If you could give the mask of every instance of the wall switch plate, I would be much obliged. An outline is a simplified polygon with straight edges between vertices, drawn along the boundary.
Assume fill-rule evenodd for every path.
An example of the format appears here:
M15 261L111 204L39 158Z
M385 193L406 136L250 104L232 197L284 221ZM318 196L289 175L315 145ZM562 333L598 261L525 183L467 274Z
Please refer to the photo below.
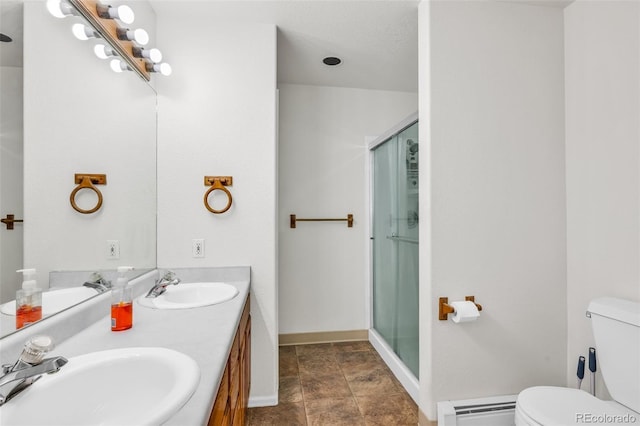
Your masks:
M192 242L192 256L195 258L204 258L205 256L205 250L204 239L193 239Z
M119 241L117 240L107 240L107 259L119 259L120 257L120 250Z

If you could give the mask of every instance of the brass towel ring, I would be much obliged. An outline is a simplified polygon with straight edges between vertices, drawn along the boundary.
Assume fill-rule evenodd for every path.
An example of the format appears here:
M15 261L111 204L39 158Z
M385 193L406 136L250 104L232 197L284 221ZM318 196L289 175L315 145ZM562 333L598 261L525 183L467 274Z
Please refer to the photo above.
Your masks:
M102 174L101 175L75 174L74 181L78 186L74 189L70 195L70 202L73 208L80 213L85 214L90 214L96 212L101 208L103 201L103 197L99 189L93 184L106 184L106 175ZM92 209L83 209L78 206L75 200L75 198L81 189L88 189L95 192L98 198L97 204Z
M219 214L224 213L229 210L232 204L233 199L231 193L225 186L232 186L232 176L205 176L204 180L204 184L211 187L207 191L204 196L204 204L208 211L214 214ZM220 190L224 192L228 198L227 203L225 207L219 210L212 208L208 201L209 194L216 190Z

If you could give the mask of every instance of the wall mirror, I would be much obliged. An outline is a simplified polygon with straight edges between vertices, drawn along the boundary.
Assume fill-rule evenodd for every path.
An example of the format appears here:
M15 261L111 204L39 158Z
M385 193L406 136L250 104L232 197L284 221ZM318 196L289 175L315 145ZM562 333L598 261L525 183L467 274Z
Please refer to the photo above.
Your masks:
M97 40L79 41L72 35L71 26L82 19L78 17L56 19L48 12L44 1L3 0L0 4L3 33L13 28L12 43L0 43L0 71L2 90L0 109L2 128L0 215L15 214L15 219L24 219L10 230L3 224L0 230L0 302L12 301L22 281L15 269L36 268L39 288L81 286L93 271L102 271L109 278L117 266L130 265L140 272L156 267L156 94L152 86L132 72L114 73L106 60L100 60L92 53ZM101 208L93 214L82 214L71 208L70 195L75 187L74 174L106 174L107 184L99 187L103 200ZM155 16L150 6L135 4L136 24L147 29L153 41L155 35ZM95 205L96 194L89 190L82 190L76 199L79 206ZM15 318L2 314L1 336L14 331ZM50 273L54 271L74 271L66 275L61 273L50 283ZM21 59L9 58L11 52L23 54ZM110 249L115 243L117 254Z

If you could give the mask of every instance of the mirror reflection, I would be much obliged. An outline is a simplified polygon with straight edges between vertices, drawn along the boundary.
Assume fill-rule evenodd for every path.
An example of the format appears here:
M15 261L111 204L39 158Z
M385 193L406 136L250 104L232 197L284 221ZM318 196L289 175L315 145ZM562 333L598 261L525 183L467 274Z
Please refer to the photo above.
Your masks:
M131 277L156 266L156 94L152 87L133 73L114 73L106 62L93 55L94 40L79 41L71 34L71 26L82 20L76 17L57 19L48 14L44 1L4 1L0 3L3 33L13 31L12 42L0 42L0 71L2 90L0 109L2 129L0 215L13 214L24 223L16 223L13 230L1 226L0 303L4 304L15 299L22 282L18 269L35 268L37 286L43 290L43 310L47 312L61 299L63 308L100 292L83 284L91 281L92 273L99 272L109 281L118 266L129 265L135 267ZM96 212L88 214L79 213L71 205L70 195L76 186L75 174L104 174L107 184L98 186L103 203ZM86 188L77 192L76 203L86 210L95 204L95 193ZM155 37L153 10L137 12L136 19ZM15 315L11 316L2 310L1 336L15 329Z

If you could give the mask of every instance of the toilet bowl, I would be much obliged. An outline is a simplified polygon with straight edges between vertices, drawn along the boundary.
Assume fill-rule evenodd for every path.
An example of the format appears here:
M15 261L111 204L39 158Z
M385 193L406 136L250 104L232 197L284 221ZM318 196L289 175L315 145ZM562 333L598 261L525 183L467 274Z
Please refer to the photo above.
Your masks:
M640 424L640 303L614 298L599 298L590 303L587 313L591 318L601 372L607 388L613 399L612 401L604 401L582 390L548 386L531 387L520 392L516 400L515 421L516 426L560 426L594 424Z

